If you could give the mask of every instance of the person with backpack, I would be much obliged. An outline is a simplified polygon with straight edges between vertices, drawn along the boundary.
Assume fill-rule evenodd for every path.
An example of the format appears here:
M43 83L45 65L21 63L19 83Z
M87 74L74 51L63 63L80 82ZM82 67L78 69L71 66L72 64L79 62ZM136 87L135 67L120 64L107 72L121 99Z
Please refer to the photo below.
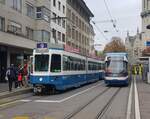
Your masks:
M7 79L8 77L9 90L11 93L12 89L13 82L15 79L15 74L14 65L12 63L11 66L7 69L6 73Z

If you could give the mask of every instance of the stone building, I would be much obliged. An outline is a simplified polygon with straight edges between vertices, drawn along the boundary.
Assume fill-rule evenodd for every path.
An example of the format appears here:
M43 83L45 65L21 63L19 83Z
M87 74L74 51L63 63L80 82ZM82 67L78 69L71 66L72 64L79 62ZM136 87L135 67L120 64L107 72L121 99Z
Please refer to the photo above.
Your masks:
M5 69L12 64L18 65L19 64L23 64L25 60L29 59L29 56L32 55L32 51L36 46L36 42L46 42L52 45L56 45L59 44L64 45L68 45L75 48L80 49L80 51L83 55L88 54L93 42L94 36L94 31L90 23L90 18L94 16L87 6L83 0L0 0L0 70Z
M94 17L93 13L92 13L83 0L67 0L67 23L66 27L67 32L66 36L66 44L72 47L79 49L82 54L85 55L85 54L88 55L89 53L90 46L91 34L93 38L94 36L94 34L90 32L94 32L92 28L91 27L90 21L91 17Z

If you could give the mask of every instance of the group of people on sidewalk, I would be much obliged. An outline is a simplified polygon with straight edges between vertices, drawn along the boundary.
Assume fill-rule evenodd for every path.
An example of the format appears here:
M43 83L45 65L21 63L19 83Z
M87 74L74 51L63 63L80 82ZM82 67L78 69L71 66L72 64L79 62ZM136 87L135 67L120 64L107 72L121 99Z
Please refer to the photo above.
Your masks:
M17 66L19 67L15 66L13 65L15 64L11 64L11 66L7 69L6 74L6 80L8 80L9 90L10 91L12 91L12 87L14 82L14 87L17 88L24 87L22 86L28 87L28 77L29 79L28 75L29 77L28 72L28 67L26 63L23 67L20 65Z

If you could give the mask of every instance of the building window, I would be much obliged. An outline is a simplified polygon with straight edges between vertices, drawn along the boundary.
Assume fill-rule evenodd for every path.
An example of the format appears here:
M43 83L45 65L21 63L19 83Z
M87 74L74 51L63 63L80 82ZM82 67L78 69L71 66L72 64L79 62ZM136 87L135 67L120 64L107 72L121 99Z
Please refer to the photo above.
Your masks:
M5 4L5 0L0 0L0 4Z
M8 32L19 35L21 35L22 26L19 24L15 22L11 21L10 21L8 25Z
M50 41L50 33L47 31L43 31L43 39L42 37L43 41L48 42Z
M33 40L34 38L33 39L34 35L34 30L28 27L26 27L26 31L27 35L26 33L28 39L29 39Z
M58 40L61 41L61 32L58 31Z
M27 8L27 16L30 16L28 17L34 18L35 14L34 7L32 5L28 4L26 4Z
M63 4L63 12L65 15L65 6Z
M0 18L0 31L5 31L5 19L1 17Z
M75 31L72 27L72 39L75 39Z
M61 10L61 3L62 2L58 1L58 9Z
M53 16L52 19L53 17L53 22L57 23L56 22L56 18L55 20L56 17L56 14L54 13L53 12Z
M56 0L53 0L53 6L56 7Z
M49 22L50 18L50 12L47 8L43 7L37 7L36 12L36 18L38 19L42 19L48 22Z
M62 42L66 43L65 42L65 34L62 34Z
M65 28L65 25L66 23L64 19L62 21L62 27Z
M61 25L61 19L58 15L58 25L62 26Z
M49 42L50 40L50 33L47 31L43 30L34 31L37 33L33 34L36 36L34 37L36 41L38 41Z
M22 5L22 0L10 0L11 4L11 7L16 10L19 11L21 11Z
M52 36L55 41L56 41L56 30L54 29L52 29Z
M76 14L72 13L72 23L75 24L75 15Z

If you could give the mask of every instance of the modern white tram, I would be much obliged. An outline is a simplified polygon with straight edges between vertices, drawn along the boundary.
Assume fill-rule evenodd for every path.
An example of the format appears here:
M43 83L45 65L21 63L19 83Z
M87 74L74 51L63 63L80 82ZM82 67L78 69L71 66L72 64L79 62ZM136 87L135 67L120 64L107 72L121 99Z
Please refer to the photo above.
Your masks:
M34 91L35 93L39 92L40 93L44 91L57 90L65 90L69 88L76 87L78 87L84 84L96 81L100 79L103 79L104 75L104 62L99 60L94 59L85 57L78 54L65 51L63 50L65 49L49 49L46 51L41 53L35 49L33 52L33 62L32 60L33 68L30 77L30 81L32 85L33 83Z
M123 53L107 53L105 59L105 83L108 85L128 85L129 80L128 73L128 62L127 53L121 52Z

